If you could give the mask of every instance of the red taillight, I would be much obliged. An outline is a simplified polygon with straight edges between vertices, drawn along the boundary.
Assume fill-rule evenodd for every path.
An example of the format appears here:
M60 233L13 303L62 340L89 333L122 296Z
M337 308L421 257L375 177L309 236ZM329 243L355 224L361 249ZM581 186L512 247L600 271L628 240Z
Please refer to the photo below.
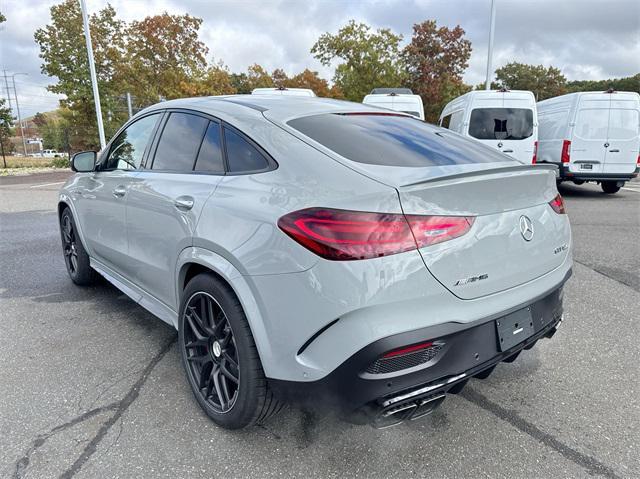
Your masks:
M564 140L563 143L561 153L561 162L564 163L569 163L570 161L571 140Z
M386 353L381 358L389 358L398 356L426 349L433 346L434 342L426 342L393 350Z
M640 152L638 155L637 161L637 165L640 166Z
M563 199L559 193L553 200L549 202L549 204L556 213L561 214L565 214L566 212L565 205Z
M473 223L474 217L425 216L361 212L319 208L309 208L288 214L279 219L278 226L295 241L323 258L331 260L353 260L373 258L395 254L434 244L461 236L467 232Z
M535 141L534 144L533 155L532 160L532 164L536 164L537 162L537 161L538 141Z

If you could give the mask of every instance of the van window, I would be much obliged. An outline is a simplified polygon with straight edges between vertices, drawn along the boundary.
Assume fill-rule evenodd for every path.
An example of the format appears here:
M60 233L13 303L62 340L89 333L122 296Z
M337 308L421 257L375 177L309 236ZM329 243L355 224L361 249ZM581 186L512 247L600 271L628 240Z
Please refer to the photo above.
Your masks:
M453 115L449 114L441 119L440 124L441 127L449 129L449 128L451 117Z
M638 111L629 109L611 109L610 112L609 126L608 139L618 139L620 140L631 139L639 135L639 124Z
M163 129L161 137L157 147L152 167L153 170L181 171L192 171L208 122L205 118L190 114L173 112L169 117Z
M582 109L578 111L575 128L575 134L579 137L585 139L596 139L607 140L609 109L600 108L598 109Z
M462 128L462 122L464 115L464 111L462 110L458 110L451 115L450 127L448 128L459 133L460 133Z
M516 108L480 108L472 110L469 126L469 135L477 139L486 140L521 140L531 137L533 133L533 111L530 109Z
M438 128L411 117L389 114L359 114L321 114L299 118L289 121L288 125L315 141L347 159L360 163L388 166L417 167L508 161L498 154L493 155L488 149L481 148L472 140L448 133Z

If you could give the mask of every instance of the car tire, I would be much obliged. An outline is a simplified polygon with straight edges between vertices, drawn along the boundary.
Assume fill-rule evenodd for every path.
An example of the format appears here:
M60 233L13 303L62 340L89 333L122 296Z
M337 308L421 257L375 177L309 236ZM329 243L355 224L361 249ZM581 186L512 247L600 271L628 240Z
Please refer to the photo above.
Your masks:
M601 187L604 193L608 194L612 194L616 193L620 190L620 186L618 186L616 181L604 181L601 183Z
M251 330L241 304L229 286L212 274L202 273L190 280L183 292L179 315L179 344L182 362L190 385L197 401L207 415L218 425L227 429L240 429L264 420L280 411L284 405L273 394L268 386Z
M64 260L67 271L71 279L76 285L87 286L94 284L98 277L97 273L90 265L90 259L78 234L75 222L71 210L67 207L63 211L60 217L60 229Z

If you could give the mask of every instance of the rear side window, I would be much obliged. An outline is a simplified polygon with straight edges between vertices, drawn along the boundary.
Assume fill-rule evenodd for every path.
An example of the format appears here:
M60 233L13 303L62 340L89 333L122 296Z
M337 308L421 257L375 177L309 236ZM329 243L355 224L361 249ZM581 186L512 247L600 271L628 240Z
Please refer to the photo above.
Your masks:
M224 128L224 133L229 172L233 174L255 172L264 170L269 167L269 163L267 159L259 150L246 140L239 134L228 128Z
M529 109L513 108L479 108L472 110L469 125L469 135L477 139L486 140L521 140L531 137L533 133L533 111Z
M471 140L455 135L450 134L439 128L411 117L389 114L322 114L290 120L288 125L331 150L350 160L361 163L388 166L417 167L510 161Z
M209 122L206 118L190 114L173 112L169 117L163 129L162 135L157 147L152 169L156 170L179 171L192 171L205 131Z
M220 127L218 123L212 121L209 124L199 152L195 168L195 171L217 174L224 174L224 164L223 160L220 136Z

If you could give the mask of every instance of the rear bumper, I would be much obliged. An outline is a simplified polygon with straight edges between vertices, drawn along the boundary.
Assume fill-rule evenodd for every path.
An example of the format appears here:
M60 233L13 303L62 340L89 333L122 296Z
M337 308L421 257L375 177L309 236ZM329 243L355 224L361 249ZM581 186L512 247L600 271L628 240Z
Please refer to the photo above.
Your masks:
M627 181L637 177L640 169L637 167L633 173L620 174L600 173L575 173L569 171L569 167L562 164L559 168L559 178L565 180L597 181Z
M532 348L539 338L552 336L562 318L563 284L533 302L520 306L531 311L533 333L528 338L505 351L500 350L495 323L513 310L471 324L445 323L383 338L367 346L356 353L329 375L318 381L306 382L270 380L271 388L282 397L314 407L337 409L348 415L357 422L379 421L391 410L400 409L407 412L402 414L414 415L420 403L439 403L444 393L458 393L470 377L487 377L498 362L514 360L521 350ZM444 345L434 358L420 365L390 373L372 374L366 371L376 360L389 351L409 345L434 340Z

